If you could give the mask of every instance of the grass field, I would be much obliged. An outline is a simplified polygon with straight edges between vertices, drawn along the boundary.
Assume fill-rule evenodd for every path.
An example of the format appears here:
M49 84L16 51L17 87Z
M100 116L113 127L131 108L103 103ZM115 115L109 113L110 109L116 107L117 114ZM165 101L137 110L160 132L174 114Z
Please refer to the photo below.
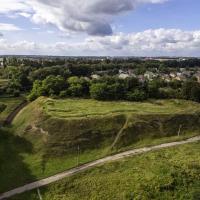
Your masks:
M200 104L187 101L174 100L158 101L154 101L142 103L114 102L99 102L91 100L79 100L75 99L57 100L41 97L24 108L16 117L11 128L8 131L4 129L4 135L10 135L9 139L3 137L0 141L0 150L4 149L7 145L12 153L16 148L21 150L14 153L14 158L10 157L2 150L0 166L0 192L2 192L35 180L52 175L70 168L77 166L77 148L80 147L80 155L79 160L81 164L118 152L140 147L159 144L167 142L179 140L200 134L199 119ZM9 164L12 160L16 160L11 167L16 168L17 173L10 173ZM180 132L180 136L178 138L177 133L182 123L184 124ZM21 169L25 169L23 175Z
M169 200L173 199L180 200L200 200L200 143L195 143L153 152L125 159L115 162L113 162L91 169L48 186L40 189L43 200L75 200L79 199L84 200L106 200L110 199L117 200L147 200L151 199L164 200ZM24 194L13 197L12 200L38 200L38 195L36 191L32 191Z
M123 113L147 114L163 114L190 113L200 111L200 107L198 103L181 100L161 100L145 102L141 103L135 102L106 102L98 101L87 99L74 99L58 100L48 99L45 104L46 112L51 115L56 117L67 118L74 118L103 116L107 115Z
M1 121L5 120L8 115L24 100L24 97L15 97L17 98L12 97L8 97L6 98L0 97L0 104L4 104L6 105L6 109L1 113L0 114L0 124L1 122Z

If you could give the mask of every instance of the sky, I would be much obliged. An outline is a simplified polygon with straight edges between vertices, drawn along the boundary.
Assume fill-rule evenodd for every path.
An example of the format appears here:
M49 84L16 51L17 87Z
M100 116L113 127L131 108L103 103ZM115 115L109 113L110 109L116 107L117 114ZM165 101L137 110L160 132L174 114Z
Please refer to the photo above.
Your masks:
M200 0L76 0L0 0L0 55L8 54L23 55L49 55L72 56L195 56L200 57Z

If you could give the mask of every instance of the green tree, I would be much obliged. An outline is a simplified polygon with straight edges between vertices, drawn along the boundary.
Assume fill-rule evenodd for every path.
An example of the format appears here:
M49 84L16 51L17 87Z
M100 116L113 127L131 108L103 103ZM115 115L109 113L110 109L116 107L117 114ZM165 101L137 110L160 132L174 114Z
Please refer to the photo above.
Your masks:
M182 89L182 96L184 99L191 100L195 101L200 102L200 84L198 82L194 81L188 81L184 83Z
M48 96L49 95L58 95L60 92L61 91L66 87L66 83L64 79L64 78L59 75L57 76L51 75L49 76L45 79L42 81L42 87Z
M83 78L80 78L76 76L72 77L70 77L67 81L69 88L68 86L68 91L69 95L71 95L73 97L80 97L87 96L89 93L89 85L90 85L89 81Z
M131 91L127 93L127 100L132 101L143 101L147 99L147 95L146 95L145 91L140 90L136 89L133 91Z
M0 113L4 111L5 110L7 106L4 104L0 104Z
M90 88L90 92L91 98L98 100L106 100L107 98L107 90L108 88L106 83L95 83L91 85Z

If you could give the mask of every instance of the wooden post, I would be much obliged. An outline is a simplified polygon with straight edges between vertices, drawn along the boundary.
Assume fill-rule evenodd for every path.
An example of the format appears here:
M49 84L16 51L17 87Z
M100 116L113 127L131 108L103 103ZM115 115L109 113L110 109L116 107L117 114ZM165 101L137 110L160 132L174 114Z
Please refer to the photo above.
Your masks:
M181 132L182 125L180 125L179 127L178 134L178 138L180 136L180 132Z
M38 195L40 200L42 200L42 198L39 188L37 190Z
M79 158L80 150L80 146L78 144L77 153L77 166L79 166Z

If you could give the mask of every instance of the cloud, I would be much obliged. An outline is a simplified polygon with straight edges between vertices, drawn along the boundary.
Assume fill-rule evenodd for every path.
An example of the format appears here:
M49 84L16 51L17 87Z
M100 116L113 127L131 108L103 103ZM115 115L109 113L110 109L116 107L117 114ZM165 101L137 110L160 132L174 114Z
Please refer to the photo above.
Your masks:
M108 35L112 35L113 31L111 25L114 18L118 15L134 10L135 7L141 4L148 3L162 3L167 0L80 0L76 1L72 0L27 0L0 0L0 13L13 15L14 14L29 18L35 23L40 24L52 24L59 28L59 29L63 31L67 31L84 32L90 35L98 35L103 36Z
M18 27L13 24L1 23L0 24L0 31L18 31L22 29Z
M3 37L4 36L1 32L0 35L0 37Z
M117 34L111 36L99 37L90 36L82 42L68 43L70 42L59 42L52 44L38 43L26 41L20 41L15 43L11 43L4 39L0 39L0 47L1 45L0 53L13 53L17 52L21 54L41 54L64 55L102 55L143 56L190 56L200 56L200 30L194 31L185 31L177 29L151 29L142 32L126 34L121 33Z

